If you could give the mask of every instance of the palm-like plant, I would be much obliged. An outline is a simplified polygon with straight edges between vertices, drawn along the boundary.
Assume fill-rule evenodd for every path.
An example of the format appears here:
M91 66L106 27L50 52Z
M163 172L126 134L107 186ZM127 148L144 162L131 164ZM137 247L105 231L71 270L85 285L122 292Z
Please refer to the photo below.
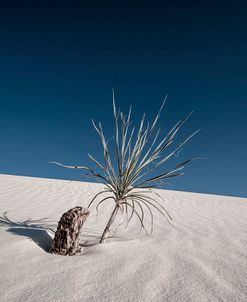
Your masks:
M194 132L175 147L166 155L165 152L169 146L173 144L175 136L192 113L192 112L183 120L178 121L173 128L164 136L160 137L160 129L157 130L157 123L166 100L164 100L153 122L145 124L145 113L137 129L131 126L131 106L127 117L121 111L116 109L114 91L113 92L113 108L115 128L115 160L114 162L108 147L108 143L105 137L101 123L99 123L97 127L92 119L93 126L99 135L103 148L105 162L101 163L88 153L88 155L97 168L93 169L85 166L69 166L54 162L50 162L68 168L82 169L87 171L87 176L105 184L105 188L95 195L88 205L88 209L97 199L96 210L98 211L99 206L106 201L113 199L115 206L108 222L105 227L100 240L100 244L104 241L119 211L127 215L127 226L135 214L140 223L142 229L148 234L144 221L144 212L148 211L151 219L151 226L150 235L153 230L153 208L162 214L170 224L172 219L168 212L161 203L162 197L152 189L158 186L157 182L163 181L167 179L183 175L182 171L185 165L194 159L189 159L158 175L150 177L150 173L166 163L172 156L176 155L186 142L192 138L199 130ZM108 193L107 197L101 197L103 193ZM155 194L156 200L152 194Z

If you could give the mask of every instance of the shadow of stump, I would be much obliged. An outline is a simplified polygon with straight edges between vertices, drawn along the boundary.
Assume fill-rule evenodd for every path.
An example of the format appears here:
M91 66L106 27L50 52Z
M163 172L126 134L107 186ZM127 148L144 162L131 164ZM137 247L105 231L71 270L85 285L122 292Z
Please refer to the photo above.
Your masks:
M48 234L50 233L54 233L53 226L48 224L48 221L44 222L47 218L45 218L37 220L32 220L31 218L25 221L21 222L12 220L7 216L7 212L4 212L2 216L0 216L0 226L3 227L8 227L7 232L11 233L11 234L25 237L30 239L42 249L46 252L48 252L52 242L52 237Z
M15 235L21 236L29 238L35 243L42 249L47 252L48 252L51 246L52 242L52 237L48 234L47 230L40 229L24 228L16 228L14 227L9 229L6 231Z

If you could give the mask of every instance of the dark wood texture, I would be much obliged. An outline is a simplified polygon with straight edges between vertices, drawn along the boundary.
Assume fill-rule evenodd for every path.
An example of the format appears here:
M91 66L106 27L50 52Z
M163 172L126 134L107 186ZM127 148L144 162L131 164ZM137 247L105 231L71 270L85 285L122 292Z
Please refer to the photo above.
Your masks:
M53 239L51 248L50 249L50 253L54 254L63 255L68 255L73 256L81 253L81 249L79 243L79 235L83 224L87 218L89 214L89 210L81 207L75 207L63 214L58 224L57 230Z

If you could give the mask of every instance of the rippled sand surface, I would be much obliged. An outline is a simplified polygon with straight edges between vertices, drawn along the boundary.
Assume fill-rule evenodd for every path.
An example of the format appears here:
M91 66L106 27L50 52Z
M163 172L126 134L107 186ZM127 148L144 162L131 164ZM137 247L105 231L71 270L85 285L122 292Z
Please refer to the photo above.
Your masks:
M81 256L67 257L52 255L47 252L61 215L74 206L86 206L95 194L103 188L100 184L5 175L0 175L0 301L8 302L79 301L163 301L230 301L247 301L247 199L240 198L163 190L156 190L164 199L163 203L173 218L174 227L170 226L162 216L155 214L154 232L150 238L139 232L138 220L133 220L126 229L120 215L119 219L113 227L113 231L118 230L103 244L98 244L99 238L108 219L113 205L109 199L99 210L98 216L93 208L82 230L81 243L84 247Z

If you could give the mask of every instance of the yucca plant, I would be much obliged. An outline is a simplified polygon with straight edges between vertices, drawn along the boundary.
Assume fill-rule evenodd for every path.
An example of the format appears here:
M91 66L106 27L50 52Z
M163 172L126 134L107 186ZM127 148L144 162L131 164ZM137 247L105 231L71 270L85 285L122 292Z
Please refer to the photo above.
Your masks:
M88 205L89 209L97 200L96 209L98 211L99 206L111 199L114 201L114 208L100 238L100 244L104 241L107 236L112 225L119 212L126 215L127 226L135 214L140 223L141 229L145 230L147 234L153 233L153 210L157 211L165 217L170 224L172 220L170 215L162 203L162 197L156 192L152 190L165 180L183 175L182 171L185 165L194 159L190 159L178 164L173 168L151 177L151 173L155 172L158 167L162 166L170 159L179 152L186 142L188 142L199 130L195 131L166 154L167 148L173 144L176 135L192 113L188 114L185 119L181 120L175 124L166 135L160 136L160 129L157 129L157 124L166 99L163 102L153 122L151 123L145 123L145 113L143 116L137 129L131 125L131 115L132 113L131 106L127 117L121 111L116 109L114 91L113 92L113 109L115 129L115 154L111 153L100 122L97 126L92 119L93 126L98 134L103 147L104 158L104 162L101 163L88 153L89 158L95 164L96 169L85 166L70 166L55 162L52 163L68 168L82 169L88 172L86 176L94 179L99 182L103 183L106 187L95 195ZM146 228L144 219L146 211L149 213L151 222L150 233ZM109 194L105 197L100 197L105 193Z

